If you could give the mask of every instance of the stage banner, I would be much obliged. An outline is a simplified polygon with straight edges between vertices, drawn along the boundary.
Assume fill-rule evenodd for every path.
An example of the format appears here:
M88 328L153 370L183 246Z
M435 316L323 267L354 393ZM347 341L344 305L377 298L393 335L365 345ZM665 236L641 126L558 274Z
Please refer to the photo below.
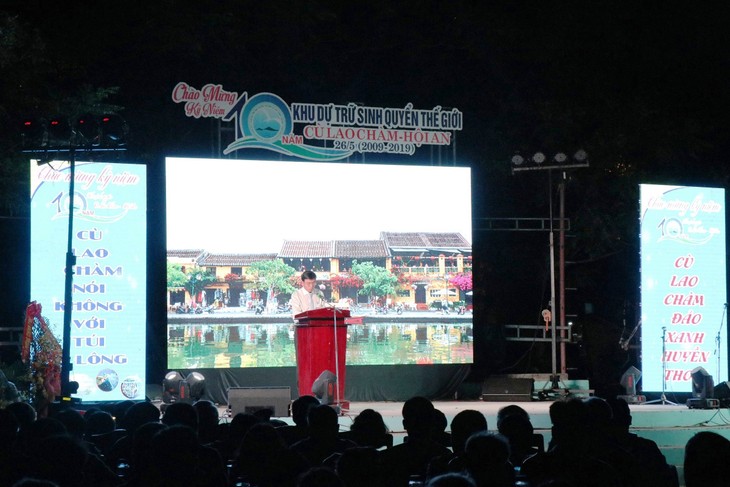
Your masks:
M725 201L724 188L713 188L641 184L640 188L642 345L643 391L665 391L669 393L692 393L691 372L699 366L714 377L715 384L727 379L727 323Z
M146 335L146 170L145 165L93 162L76 162L72 239L73 252L77 260L73 270L73 290L70 341L71 380L79 383L78 397L85 401L115 401L145 399ZM63 339L63 327L65 283L65 264L68 241L70 164L63 160L40 165L31 160L31 297L43 306L43 315L60 343Z

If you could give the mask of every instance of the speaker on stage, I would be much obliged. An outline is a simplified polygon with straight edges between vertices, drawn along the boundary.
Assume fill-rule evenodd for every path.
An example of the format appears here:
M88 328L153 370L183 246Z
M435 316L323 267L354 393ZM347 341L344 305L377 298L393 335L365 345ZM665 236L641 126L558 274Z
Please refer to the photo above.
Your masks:
M714 387L714 398L720 401L720 407L730 407L730 385L727 381L723 381L718 384Z
M287 386L275 387L231 387L227 390L228 406L231 417L239 413L247 413L252 414L258 411L266 409L270 410L274 417L288 417L291 401L291 394L290 387Z
M534 388L534 379L530 378L491 377L486 379L482 386L482 393L481 400L486 401L513 402L527 402L532 401L532 396Z

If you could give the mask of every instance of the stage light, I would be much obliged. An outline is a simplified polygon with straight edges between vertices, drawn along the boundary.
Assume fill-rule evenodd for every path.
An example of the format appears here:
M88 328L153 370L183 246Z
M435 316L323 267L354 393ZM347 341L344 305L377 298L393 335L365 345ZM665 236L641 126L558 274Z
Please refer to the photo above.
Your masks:
M47 147L48 143L48 125L46 120L39 118L27 118L22 121L20 129L21 141L21 145L23 149L39 149Z
M101 145L105 147L110 147L112 148L125 146L128 133L128 126L124 120L118 115L105 115L101 117Z
M587 154L585 150L581 149L575 153L573 157L576 161L581 162L582 162L586 160L588 155Z
M702 367L697 367L691 371L692 385L692 396L695 398L706 399L714 397L714 382L712 376Z
M183 375L176 371L169 371L164 377L162 386L163 390L162 399L164 403L168 404L176 402L180 400L181 392L181 384L183 380Z
M205 378L202 373L196 372L191 372L187 377L184 382L187 387L185 388L188 394L186 395L193 401L200 400L203 396L205 392Z
M516 154L512 157L511 161L513 165L518 166L523 164L524 163L524 159L520 154Z
M638 368L631 366L623 373L619 383L624 390L624 394L616 397L623 399L630 404L642 403L646 401L645 396L641 395L637 395L637 386L642 374Z
M533 162L535 162L537 164L542 164L545 160L545 155L541 152L536 152L532 157Z
M99 123L97 119L91 115L83 115L76 120L75 129L77 137L76 141L79 146L88 147L95 147L100 145L100 140L101 136Z
M636 387L637 382L641 379L641 371L635 367L631 366L626 370L622 376L620 381L621 385L624 389L626 395L636 395L637 390Z
M66 148L73 144L73 132L67 118L60 116L50 118L48 125L48 146L51 148Z
M335 400L336 376L334 373L328 370L324 370L315 380L312 386L312 391L314 395L319 400L321 404L334 404Z
M559 163L562 163L566 161L567 159L567 157L565 153L560 152L554 155L554 160Z

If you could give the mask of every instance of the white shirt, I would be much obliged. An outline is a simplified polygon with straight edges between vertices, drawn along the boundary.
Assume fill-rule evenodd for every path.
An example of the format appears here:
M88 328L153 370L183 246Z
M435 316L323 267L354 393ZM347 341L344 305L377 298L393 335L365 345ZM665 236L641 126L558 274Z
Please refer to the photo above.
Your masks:
M327 307L327 303L322 298L320 294L316 291L310 293L302 287L293 293L290 301L292 316L294 316L300 313L314 309ZM310 295L311 297L311 303L310 300Z

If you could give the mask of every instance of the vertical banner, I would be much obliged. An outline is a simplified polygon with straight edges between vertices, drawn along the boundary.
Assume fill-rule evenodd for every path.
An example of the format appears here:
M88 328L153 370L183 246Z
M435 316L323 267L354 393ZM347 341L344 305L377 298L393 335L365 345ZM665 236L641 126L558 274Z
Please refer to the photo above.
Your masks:
M712 375L715 383L727 380L727 347L725 199L724 189L642 184L640 188L641 208L640 220L641 230L642 378L644 391L692 392L691 371L700 366Z
M114 401L145 399L146 326L146 169L144 165L90 162L76 162L72 244L77 261L74 267L70 340L71 381L79 382L78 397L85 401ZM65 259L68 243L70 163L58 160L40 166L31 160L31 298L42 305L42 313L60 343L63 339L63 327L65 280Z

